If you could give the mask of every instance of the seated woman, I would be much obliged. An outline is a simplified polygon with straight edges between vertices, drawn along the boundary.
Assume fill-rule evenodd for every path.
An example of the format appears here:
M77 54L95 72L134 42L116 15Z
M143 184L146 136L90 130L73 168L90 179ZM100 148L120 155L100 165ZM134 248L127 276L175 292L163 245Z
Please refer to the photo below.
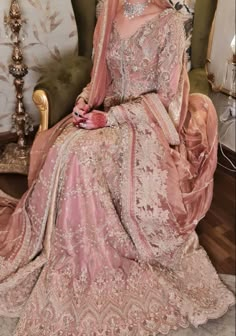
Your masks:
M7 316L21 316L15 332L16 336L91 335L147 335L165 334L180 327L196 326L223 315L234 302L234 296L222 283L203 249L199 245L195 227L208 210L212 199L213 177L217 159L217 117L211 101L203 95L189 95L189 84L185 66L185 36L180 17L166 0L132 0L128 1L106 0L97 25L94 38L95 54L91 82L79 96L72 117L68 117L50 130L38 136L32 149L28 191L18 203L6 197L1 197L0 294L0 314ZM103 105L104 112L97 109Z

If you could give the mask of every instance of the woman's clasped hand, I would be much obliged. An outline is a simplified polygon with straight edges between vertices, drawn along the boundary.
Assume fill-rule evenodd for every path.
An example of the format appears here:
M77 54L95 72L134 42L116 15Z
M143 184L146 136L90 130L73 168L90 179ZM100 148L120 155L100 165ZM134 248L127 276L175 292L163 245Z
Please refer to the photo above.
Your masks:
M107 123L107 118L106 113L96 110L89 111L89 107L83 99L84 98L80 98L77 102L73 110L72 117L73 115L73 124L78 128L83 128L89 130L101 128L105 127Z

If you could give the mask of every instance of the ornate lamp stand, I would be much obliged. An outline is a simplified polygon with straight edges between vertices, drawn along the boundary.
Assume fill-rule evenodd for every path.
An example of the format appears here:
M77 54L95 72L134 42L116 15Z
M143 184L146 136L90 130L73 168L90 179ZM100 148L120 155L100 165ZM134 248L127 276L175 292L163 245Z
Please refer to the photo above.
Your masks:
M0 172L12 172L24 174L27 174L29 159L29 146L27 146L26 135L33 130L32 121L28 113L26 113L23 102L23 96L24 78L28 72L28 67L23 62L23 54L21 48L21 42L20 35L22 26L25 22L21 16L21 12L18 0L12 0L10 6L9 15L5 19L6 30L10 30L11 38L13 42L12 62L9 66L9 73L15 78L14 83L16 90L16 108L14 113L12 116L12 131L17 133L18 139L17 144L8 144L0 159Z

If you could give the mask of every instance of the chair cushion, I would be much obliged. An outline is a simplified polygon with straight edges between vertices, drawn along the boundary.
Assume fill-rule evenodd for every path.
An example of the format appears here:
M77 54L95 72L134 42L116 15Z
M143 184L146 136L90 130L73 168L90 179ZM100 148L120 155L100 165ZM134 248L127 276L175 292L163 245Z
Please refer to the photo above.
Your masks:
M205 68L196 68L198 69L193 69L189 72L190 86L190 93L200 93L204 94L208 96L210 92L210 88L209 83L207 79L207 75L204 69Z

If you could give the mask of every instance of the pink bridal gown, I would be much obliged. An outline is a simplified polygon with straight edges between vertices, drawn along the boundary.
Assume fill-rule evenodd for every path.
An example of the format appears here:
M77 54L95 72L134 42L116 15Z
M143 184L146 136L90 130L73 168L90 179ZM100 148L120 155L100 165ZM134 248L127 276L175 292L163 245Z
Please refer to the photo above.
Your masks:
M186 328L191 324L196 326L223 315L234 302L234 296L220 280L205 251L199 244L194 228L210 207L217 148L217 124L215 112L210 100L205 95L188 95L188 83L182 66L184 35L177 15L170 8L146 23L128 38L121 38L117 29L113 27L106 56L111 78L104 105L108 113L109 127L90 131L74 128L69 118L39 137L32 151L32 170L37 169L45 152L38 142L50 143L54 134L59 134L47 154L39 174L32 182L28 191L18 203L14 212L9 216L7 210L15 201L1 198L4 219L1 223L0 258L0 314L5 316L20 317L14 336L147 336L168 333L171 329ZM181 131L174 125L177 119L180 102L182 107L187 104L188 110ZM82 94L89 93L89 85ZM199 110L205 119L199 118Z

